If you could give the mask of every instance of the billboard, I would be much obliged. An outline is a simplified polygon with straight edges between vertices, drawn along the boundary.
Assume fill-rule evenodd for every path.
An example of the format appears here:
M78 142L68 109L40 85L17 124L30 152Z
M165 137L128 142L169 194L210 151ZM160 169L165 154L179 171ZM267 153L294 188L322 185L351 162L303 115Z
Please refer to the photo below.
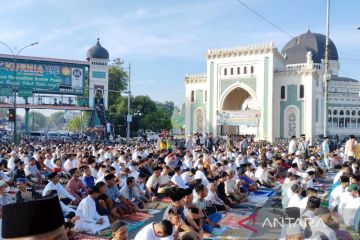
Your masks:
M15 82L19 92L23 92L25 91L39 93L49 93L69 95L84 95L84 82L85 66L69 63L43 62L24 60L17 60L16 67L16 75ZM13 85L14 77L14 71L15 65L13 60L6 60L0 59L0 87L5 88Z
M217 119L218 125L229 126L241 126L252 127L256 127L258 126L258 122L261 114L259 110L244 110L242 111L219 111L218 114Z

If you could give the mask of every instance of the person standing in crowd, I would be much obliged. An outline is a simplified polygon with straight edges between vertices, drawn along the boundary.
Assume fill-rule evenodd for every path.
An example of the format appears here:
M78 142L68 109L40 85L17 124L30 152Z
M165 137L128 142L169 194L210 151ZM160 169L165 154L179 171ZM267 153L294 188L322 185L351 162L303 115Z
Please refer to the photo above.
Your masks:
M296 136L292 136L290 142L289 141L288 152L290 154L294 154L297 150L297 143Z
M324 137L324 139L322 145L322 155L324 163L325 168L328 169L330 166L329 161L330 147L329 149L328 137Z
M346 141L345 146L345 159L346 161L349 160L349 157L355 157L355 148L357 144L356 140L354 135L350 135L348 140Z

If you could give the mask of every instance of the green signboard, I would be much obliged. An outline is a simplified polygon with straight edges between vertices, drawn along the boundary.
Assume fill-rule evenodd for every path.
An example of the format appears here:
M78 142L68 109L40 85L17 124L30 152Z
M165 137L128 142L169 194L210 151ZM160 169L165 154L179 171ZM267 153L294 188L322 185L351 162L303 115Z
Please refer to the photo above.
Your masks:
M15 82L18 89L25 89L22 94L19 92L20 95L28 96L30 92L43 93L65 94L70 95L84 95L84 82L85 66L71 64L51 62L45 63L29 60L17 60L16 67L16 77L14 74L15 65L13 60L4 60L0 59L0 87L2 88L6 86L13 85L15 76Z
M5 87L1 87L0 90L0 96L12 96L13 94L13 88L8 86L3 86Z

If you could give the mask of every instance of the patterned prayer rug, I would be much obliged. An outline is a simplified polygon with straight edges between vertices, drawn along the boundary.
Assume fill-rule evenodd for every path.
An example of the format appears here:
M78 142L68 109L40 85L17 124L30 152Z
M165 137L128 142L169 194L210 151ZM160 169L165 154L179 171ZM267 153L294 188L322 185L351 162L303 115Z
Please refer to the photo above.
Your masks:
M146 220L154 217L154 215L147 213L137 212L134 214L123 217L121 217L121 219L126 220L139 222L144 221Z

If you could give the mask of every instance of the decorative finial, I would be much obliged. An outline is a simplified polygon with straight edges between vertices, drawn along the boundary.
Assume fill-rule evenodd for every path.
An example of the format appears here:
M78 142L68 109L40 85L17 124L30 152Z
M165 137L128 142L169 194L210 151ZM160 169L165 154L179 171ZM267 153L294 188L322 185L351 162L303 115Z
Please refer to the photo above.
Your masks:
M297 45L301 44L300 43L300 36L298 36L297 39Z
M308 32L310 32L311 26L311 22L309 18L308 23Z
M100 39L100 38L98 36L97 41L98 43Z

